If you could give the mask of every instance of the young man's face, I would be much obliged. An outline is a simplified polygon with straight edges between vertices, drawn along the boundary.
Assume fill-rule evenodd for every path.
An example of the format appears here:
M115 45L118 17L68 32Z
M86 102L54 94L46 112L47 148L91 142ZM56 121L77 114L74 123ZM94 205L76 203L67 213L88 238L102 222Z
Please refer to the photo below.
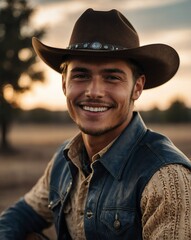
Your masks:
M144 76L140 77L136 82L134 82L131 69L125 61L118 59L111 59L105 58L97 59L93 59L79 57L69 61L66 74L63 74L63 90L67 100L68 110L72 118L83 132L88 135L97 136L110 133L120 134L123 129L127 126L131 118L133 109L133 103L141 94L144 84Z

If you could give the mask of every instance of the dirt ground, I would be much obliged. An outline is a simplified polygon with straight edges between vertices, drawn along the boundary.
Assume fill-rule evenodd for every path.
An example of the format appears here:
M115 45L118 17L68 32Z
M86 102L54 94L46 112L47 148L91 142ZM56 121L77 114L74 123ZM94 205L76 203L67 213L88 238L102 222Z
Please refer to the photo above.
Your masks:
M14 154L0 154L0 212L3 210L19 198L27 191L28 191L42 174L48 162L59 145L66 139L76 134L78 130L74 127L69 126L63 127L59 125L14 125L11 130L9 135L12 146L14 146L15 150ZM179 148L191 159L191 123L186 125L148 125L151 129L158 131L168 136L175 144ZM51 229L48 233L51 239L54 239L54 230Z

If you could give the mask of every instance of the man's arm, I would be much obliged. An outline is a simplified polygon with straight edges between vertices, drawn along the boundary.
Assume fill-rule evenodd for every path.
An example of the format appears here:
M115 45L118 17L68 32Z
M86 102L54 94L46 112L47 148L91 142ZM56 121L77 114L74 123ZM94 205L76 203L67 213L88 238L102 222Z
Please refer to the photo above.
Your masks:
M19 240L23 239L24 240L27 234L28 233L32 232L36 232L40 233L43 229L48 227L50 224L47 222L36 212L26 203L24 199L20 199L16 204L12 206L2 213L1 217L0 218L0 239L5 240Z
M28 233L35 232L39 233L45 228L49 227L53 221L52 212L48 208L49 185L50 177L50 172L51 172L54 159L52 159L48 165L43 175L32 189L20 200L14 205L9 208L2 213L0 217L0 240L24 240Z
M164 239L168 240L177 239L182 239L187 240L191 239L191 175L191 171L180 165L175 164L166 166L159 170L151 179L145 189L142 195L141 203L142 215L143 237L144 240L149 240Z

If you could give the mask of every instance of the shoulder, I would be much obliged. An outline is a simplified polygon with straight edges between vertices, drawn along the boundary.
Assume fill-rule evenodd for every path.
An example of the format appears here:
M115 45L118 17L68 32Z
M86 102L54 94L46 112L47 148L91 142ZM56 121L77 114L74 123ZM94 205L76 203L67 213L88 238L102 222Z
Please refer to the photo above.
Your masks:
M191 162L172 142L166 137L162 135L152 131L148 130L140 143L138 148L133 157L133 164L136 164L136 171L139 178L141 184L139 190L139 200L141 195L149 181L150 181L155 174L163 173L167 171L167 170L172 172L176 168L186 169L190 169L187 171L191 171ZM136 176L132 175L132 179ZM171 173L170 177L173 174Z
M190 199L191 199L191 170L187 168L186 169L183 165L175 164L171 164L165 166L161 168L154 174L145 187L144 192L143 190L141 204L144 209L146 202L148 202L148 200L153 200L153 204L159 205L161 201L162 202L167 202L171 203L175 201L179 201L177 202L184 201Z
M178 149L169 138L163 135L153 131L149 130L148 130L141 142L141 146L140 148L144 154L144 158L148 160L149 161L153 161L156 163L158 160L158 163L164 165L174 163L181 164L187 167L191 168L191 162L185 155L185 154Z

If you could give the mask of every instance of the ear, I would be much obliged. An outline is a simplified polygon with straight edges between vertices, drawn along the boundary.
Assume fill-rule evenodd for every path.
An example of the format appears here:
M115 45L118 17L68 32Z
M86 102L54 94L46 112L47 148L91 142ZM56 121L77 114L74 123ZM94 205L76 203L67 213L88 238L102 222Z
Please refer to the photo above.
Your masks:
M132 96L132 100L137 100L140 96L143 90L145 82L145 75L141 75L136 81L133 89Z
M66 81L65 76L66 75L62 74L62 87L64 95L66 95Z

